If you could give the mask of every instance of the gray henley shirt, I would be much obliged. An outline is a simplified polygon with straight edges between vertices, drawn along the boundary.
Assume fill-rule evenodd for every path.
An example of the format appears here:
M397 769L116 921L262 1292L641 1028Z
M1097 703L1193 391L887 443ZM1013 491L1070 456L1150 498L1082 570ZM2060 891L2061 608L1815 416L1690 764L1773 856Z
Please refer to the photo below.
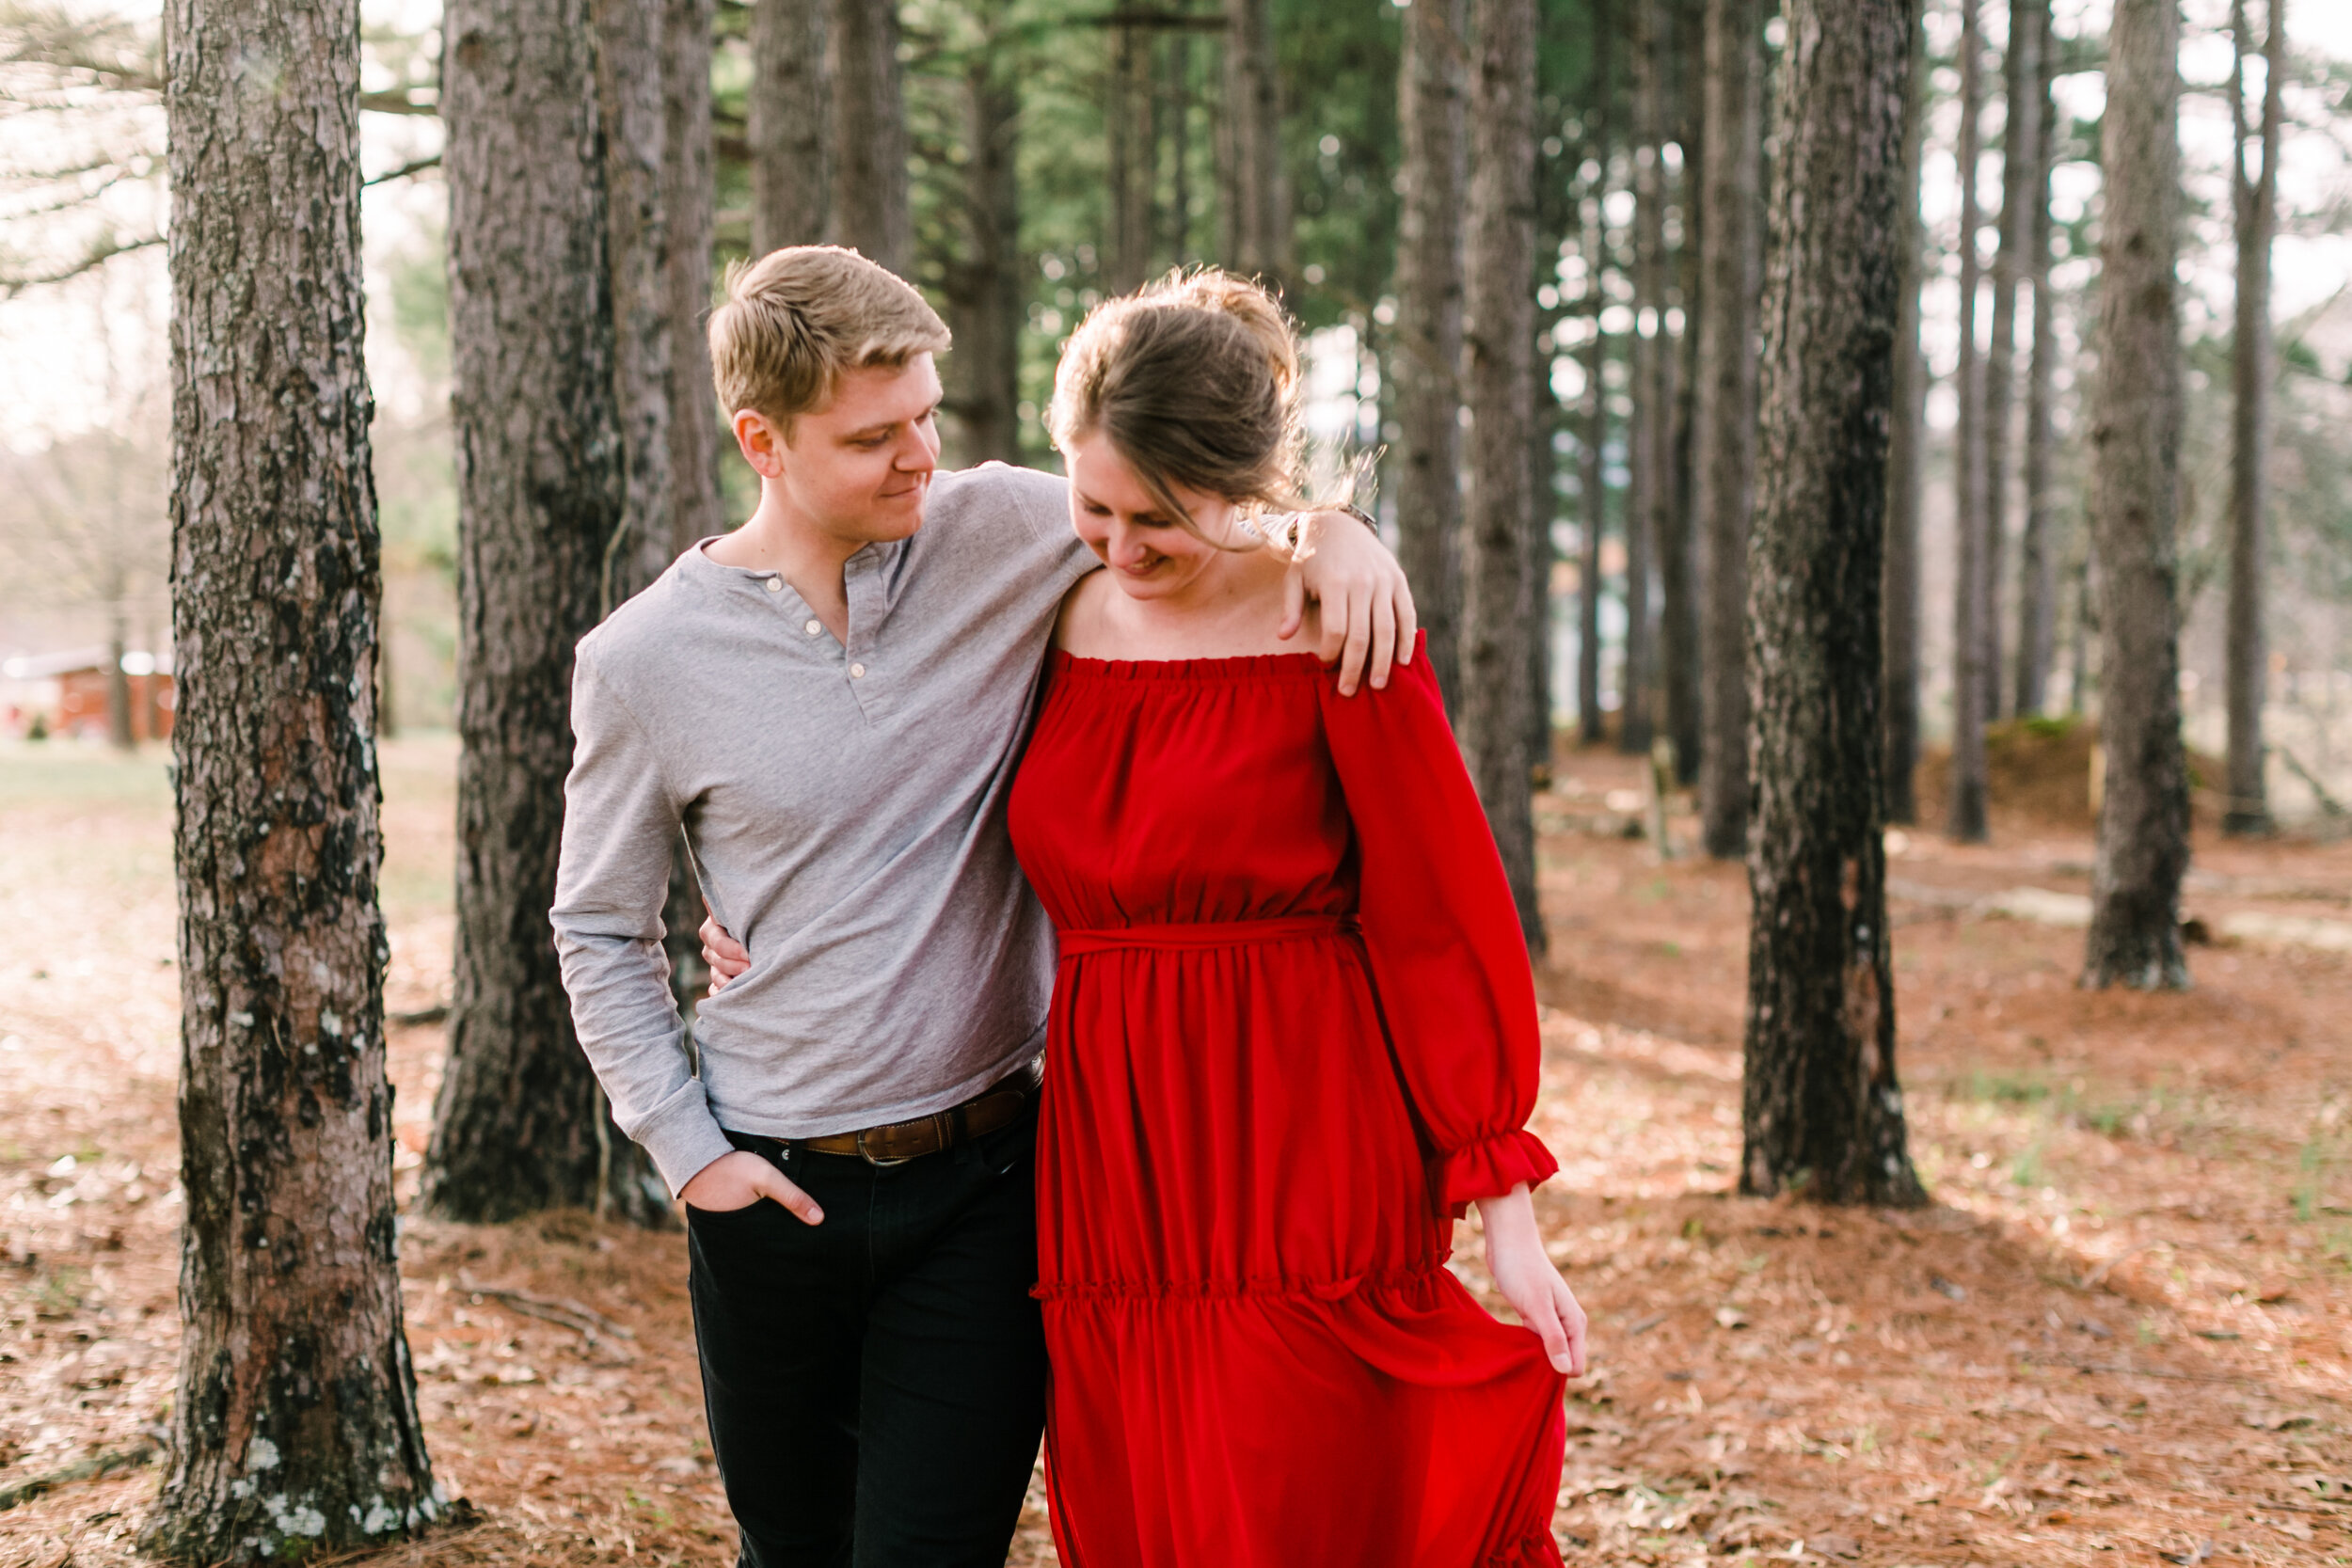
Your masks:
M778 575L722 566L697 546L579 643L571 710L576 737L552 923L577 1032L624 1131L647 1149L674 1192L730 1148L722 1128L780 1137L817 1136L919 1117L961 1101L1041 1051L1056 951L1050 926L1017 866L1005 823L1006 804L1059 601L1094 561L1072 534L1061 478L992 464L933 477L922 529L906 540L863 547L846 562L850 640L844 648ZM750 951L750 971L698 1008L699 1077L691 1071L661 942L668 869L682 827L715 915Z

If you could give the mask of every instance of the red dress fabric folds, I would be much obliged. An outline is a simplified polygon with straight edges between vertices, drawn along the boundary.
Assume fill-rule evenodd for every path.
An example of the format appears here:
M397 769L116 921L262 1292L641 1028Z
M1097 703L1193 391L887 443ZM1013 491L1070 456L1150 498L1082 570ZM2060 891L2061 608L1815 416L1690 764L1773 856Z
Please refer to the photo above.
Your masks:
M1540 1062L1532 978L1504 876L1423 659L1398 671L1388 690L1343 698L1311 655L1125 664L1054 655L1047 695L1009 808L1016 850L1061 935L1039 1151L1040 1285L1053 1369L1047 1450L1056 1541L1073 1568L1490 1568L1558 1563L1549 1526L1563 1456L1562 1386L1533 1332L1495 1321L1443 1267L1455 1211L1557 1168L1527 1131Z

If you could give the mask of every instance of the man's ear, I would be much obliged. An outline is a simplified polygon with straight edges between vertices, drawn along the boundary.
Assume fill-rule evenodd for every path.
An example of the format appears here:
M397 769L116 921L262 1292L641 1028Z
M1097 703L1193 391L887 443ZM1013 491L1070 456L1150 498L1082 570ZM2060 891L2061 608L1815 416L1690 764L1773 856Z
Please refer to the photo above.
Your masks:
M787 443L783 432L764 415L754 409L741 409L733 414L732 426L740 451L747 463L765 479L779 479L783 472L782 451Z

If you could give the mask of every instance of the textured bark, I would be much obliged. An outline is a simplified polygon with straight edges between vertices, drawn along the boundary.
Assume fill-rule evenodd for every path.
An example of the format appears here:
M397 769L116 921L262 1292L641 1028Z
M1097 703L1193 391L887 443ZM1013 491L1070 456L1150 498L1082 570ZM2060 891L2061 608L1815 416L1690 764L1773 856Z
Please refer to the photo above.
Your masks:
M1896 400L1889 443L1888 512L1883 574L1884 640L1882 667L1883 804L1888 821L1907 824L1916 820L1915 775L1920 736L1920 527L1925 474L1925 405L1929 373L1920 336L1925 236L1920 205L1929 76L1924 26L1915 26L1903 136L1903 191L1899 217L1902 269L1896 346Z
M961 245L946 262L944 291L955 348L946 363L958 463L963 467L990 460L1015 462L1019 458L1018 374L1023 309L1019 241L1019 191L1016 164L1020 105L1018 87L997 34L967 61L962 84L966 143L961 201Z
M1466 176L1465 103L1467 0L1423 0L1404 11L1400 78L1401 196L1396 276L1398 316L1391 363L1399 433L1395 499L1400 558L1411 584L1434 671L1450 705L1458 708L1461 697L1457 644L1461 597L1460 576L1463 233L1460 218Z
M1678 232L1674 250L1673 297L1683 323L1666 353L1667 404L1673 410L1658 542L1661 596L1660 639L1660 721L1673 747L1675 783L1688 785L1697 780L1703 747L1702 626L1699 553L1701 543L1695 496L1697 345L1696 322L1702 308L1705 216L1701 196L1705 153L1703 98L1704 27L1694 0L1675 0L1669 54L1671 134L1684 159L1671 191Z
M1465 587L1461 647L1460 737L1465 757L1493 829L1531 950L1543 951L1545 935L1536 900L1530 761L1526 753L1526 638L1534 594L1526 569L1525 531L1530 526L1528 401L1534 327L1535 0L1474 0L1470 117L1473 144L1467 218L1469 259L1465 328L1468 399L1472 417L1469 451L1470 491L1464 532Z
M753 75L747 91L751 154L753 251L757 256L787 245L818 243L828 232L831 202L832 76L826 61L830 0L755 0L751 27Z
M2042 106L2033 176L2031 239L2026 260L2033 300L2031 368L2028 389L2024 472L2026 512L2019 560L2015 710L2022 717L2044 711L2048 676L2054 657L2056 585L2056 499L2053 477L2057 368L2060 351L2056 333L2056 303L2051 285L2053 221L2050 206L2056 136L2050 8L2042 0L2033 7L2039 73L2035 91Z
M1877 654L1888 433L1895 407L1894 352L1902 276L1903 120L1916 0L1788 0L1773 178L1773 248L1768 263L1757 501L1752 554L1750 664L1756 753L1741 1191L1766 1195L1794 1189L1821 1201L1908 1205L1925 1200L1910 1161L1895 1063L1896 1027L1880 802Z
M605 553L628 514L623 422L607 270L608 229L593 38L585 0L532 0L529 6L462 0L448 10L442 83L451 204L452 406L459 498L459 721L457 935L449 1051L424 1179L425 1207L455 1219L490 1222L557 1205L606 1208L646 1222L666 1214L665 1196L640 1155L612 1126L575 1037L548 927L571 740L567 712L573 645L596 622L606 592Z
M2038 216L2033 201L2041 136L2040 45L2043 27L2034 13L2046 9L2048 0L2010 0L2009 40L2004 55L2003 187L1997 246L1992 275L1994 300L1992 337L1986 366L1983 602L1980 625L1983 715L1988 723L1999 715L2003 670L2001 585L2006 579L2006 558L2016 388L2018 298Z
M832 114L830 223L834 239L892 271L905 277L913 264L913 230L909 172L909 148L898 49L900 31L896 0L832 0L826 42Z
M1281 101L1273 38L1272 0L1225 0L1224 100L1220 124L1224 182L1221 205L1226 258L1232 270L1280 285L1288 280L1292 259L1290 211L1281 156Z
M2090 419L2092 522L2100 628L2101 733L2106 762L2093 866L2092 908L2083 982L2094 988L2120 981L2142 989L2185 987L2188 979L2179 931L2179 891L2188 860L2188 804L2179 703L2176 531L2181 401L2177 257L2179 219L2177 0L2117 0L2109 40L2109 85L2102 149L2106 189L2101 241L2102 282L2096 331L2098 364Z
M1581 740L1595 745L1605 737L1605 721L1601 706L1601 660L1600 606L1603 595L1602 547L1607 531L1606 450L1610 431L1605 376L1609 349L1602 323L1607 302L1605 286L1609 245L1604 203L1611 148L1601 109L1596 108L1593 154L1600 172L1583 204L1583 248L1586 261L1585 310L1590 319L1590 335L1585 345L1585 384L1581 413L1580 482L1581 486L1578 698ZM1596 46L1595 100L1603 106L1611 90L1606 18L1602 16Z
M2260 174L2249 179L2247 154L2249 138L2243 92L2244 61L2253 52L2244 0L2233 0L2232 17L2237 55L2231 86L2236 146L2233 184L2237 247L2233 379L2233 401L2231 509L2231 576L2227 612L2227 760L2229 802L2223 829L2237 835L2268 832L2263 722L2266 675L2264 580L2266 548L2273 347L2270 317L2272 242L2276 224L2276 166L2280 150L2286 0L2267 0L2265 91L2259 128Z
M1953 730L1947 834L1958 843L1982 843L1988 836L1985 736L1987 671L1982 629L1988 602L1986 525L1985 371L1977 338L1978 303L1983 276L1979 242L1982 220L1977 192L1983 96L1980 0L1960 0L1963 23L1961 71L1962 94L1958 166L1962 172L1958 389L1960 403L1955 458L1957 562L1953 609Z
M379 794L373 736L380 544L371 476L360 232L359 16L354 0L294 8L260 0L172 0L165 12L171 222L172 574L177 708L174 736L181 1022L182 1341L169 1469L143 1544L173 1561L243 1564L365 1546L410 1534L438 1513L402 1326L382 1013L386 935L377 901Z
M622 518L606 543L599 578L600 611L606 613L655 578L675 560L671 437L673 329L668 228L665 203L667 118L663 78L665 6L640 0L590 0L596 35L596 103L601 122L615 397L620 417L625 499Z
M1662 71L1665 64L1666 23L1660 7L1637 5L1629 40L1632 57L1635 330L1629 343L1631 409L1625 531L1627 551L1626 616L1619 745L1626 753L1647 755L1656 720L1657 658L1650 590L1662 512L1671 423L1665 325L1665 271Z
M1761 280L1761 192L1762 21L1760 0L1722 0L1707 15L1702 245L1706 270L1697 325L1697 517L1705 532L1708 563L1703 643L1705 728L1699 794L1704 847L1711 856L1735 859L1745 851L1749 800L1745 652L1748 537L1753 507L1756 407L1756 304Z

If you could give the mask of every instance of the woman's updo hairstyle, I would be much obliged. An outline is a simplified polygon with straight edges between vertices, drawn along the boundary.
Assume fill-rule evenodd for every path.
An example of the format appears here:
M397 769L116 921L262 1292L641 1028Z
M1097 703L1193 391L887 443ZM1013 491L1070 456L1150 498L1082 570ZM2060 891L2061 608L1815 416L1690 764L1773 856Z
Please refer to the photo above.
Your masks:
M1087 314L1061 354L1046 422L1058 449L1099 432L1171 518L1199 536L1199 530L1172 491L1173 484L1222 497L1248 515L1298 510L1308 504L1298 491L1304 451L1297 341L1278 300L1259 284L1210 268L1171 274L1137 293L1104 302Z

